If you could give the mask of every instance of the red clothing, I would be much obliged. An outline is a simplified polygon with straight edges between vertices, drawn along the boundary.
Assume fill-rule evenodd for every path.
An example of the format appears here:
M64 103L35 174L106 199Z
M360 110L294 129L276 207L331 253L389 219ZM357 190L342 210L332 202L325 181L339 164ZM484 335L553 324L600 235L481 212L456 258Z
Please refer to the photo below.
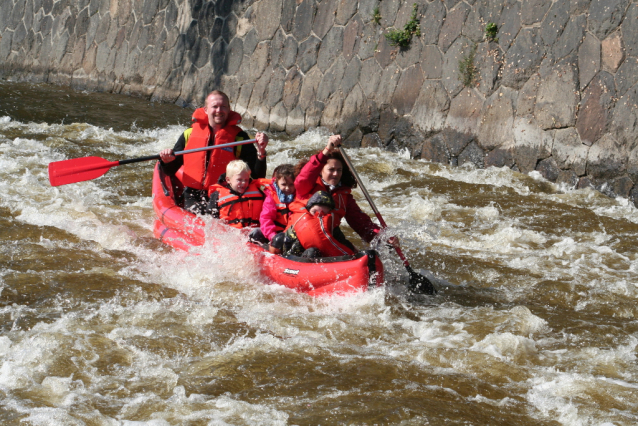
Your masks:
M210 196L215 205L212 208L213 217L217 217L229 225L236 228L253 227L259 227L259 216L263 205L264 197L263 188L271 181L268 179L258 179L252 181L244 193L240 194L225 184L215 184L210 189Z
M293 213L290 218L290 223L287 231L296 237L304 249L314 248L319 250L322 257L353 255L354 253L351 249L335 239L332 232L336 223L336 218L333 213L321 216L314 216L304 209L304 212L297 213Z
M360 235L363 240L369 243L380 231L380 227L373 222L368 215L363 212L350 192L348 187L336 187L332 191L322 182L320 174L327 161L322 151L311 157L309 162L304 166L295 180L296 195L295 204L299 202L305 204L314 193L319 190L323 190L329 192L333 196L336 205L335 210L336 215L335 226L339 226L340 222L341 216L345 218L349 226ZM346 214L337 214L343 210ZM344 202L340 205L341 199ZM348 167L344 163L343 167Z

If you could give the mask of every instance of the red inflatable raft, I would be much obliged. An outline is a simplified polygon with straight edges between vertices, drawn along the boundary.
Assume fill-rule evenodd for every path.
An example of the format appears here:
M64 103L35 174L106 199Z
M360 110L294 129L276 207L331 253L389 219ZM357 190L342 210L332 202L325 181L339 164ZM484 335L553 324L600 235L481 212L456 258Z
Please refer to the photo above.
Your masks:
M369 287L383 284L383 266L376 251L372 250L362 251L352 256L330 257L315 259L309 259L293 256L280 256L269 253L265 247L249 241L248 246L263 275L274 282L295 290L315 296L346 293L365 290ZM205 226L216 228L214 232L208 234L218 235L219 232L229 232L230 228L219 222L206 225L202 219L181 208L178 202L183 188L181 181L176 177L167 176L157 164L154 171L152 190L154 208L157 218L154 225L154 235L163 242L175 248L187 251L194 246L202 246L205 241Z

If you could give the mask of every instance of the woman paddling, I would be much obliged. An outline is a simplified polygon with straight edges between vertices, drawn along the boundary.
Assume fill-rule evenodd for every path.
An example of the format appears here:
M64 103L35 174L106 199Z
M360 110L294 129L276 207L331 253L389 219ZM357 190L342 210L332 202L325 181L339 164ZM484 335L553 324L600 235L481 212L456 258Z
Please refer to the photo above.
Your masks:
M356 187L356 181L338 150L342 142L341 135L333 135L324 149L311 157L308 161L302 161L297 166L300 170L295 181L296 197L289 207L292 212L302 212L312 195L319 191L327 191L332 197L335 204L334 210L336 226L333 231L333 236L341 243L357 251L351 242L347 240L338 225L343 217L348 224L365 242L370 243L375 236L380 232L380 227L371 221L369 216L361 210L351 193L352 189ZM388 242L392 244L398 244L398 240L393 236Z

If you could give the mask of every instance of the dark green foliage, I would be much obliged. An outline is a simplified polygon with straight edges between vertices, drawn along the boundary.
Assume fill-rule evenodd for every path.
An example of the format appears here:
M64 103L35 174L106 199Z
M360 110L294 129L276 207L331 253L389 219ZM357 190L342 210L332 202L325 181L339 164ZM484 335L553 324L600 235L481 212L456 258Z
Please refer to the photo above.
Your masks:
M487 41L493 41L498 42L498 38L496 38L496 36L498 32L498 28L496 24L492 22L490 22L486 25L485 30L485 37Z
M374 24L379 25L381 19L381 15L378 6L376 6L373 11L373 15L372 20L374 23Z
M411 18L405 26L403 30L391 30L386 33L385 36L391 46L399 46L403 48L408 47L411 41L413 35L420 36L420 31L419 20L417 17L418 4L414 3Z

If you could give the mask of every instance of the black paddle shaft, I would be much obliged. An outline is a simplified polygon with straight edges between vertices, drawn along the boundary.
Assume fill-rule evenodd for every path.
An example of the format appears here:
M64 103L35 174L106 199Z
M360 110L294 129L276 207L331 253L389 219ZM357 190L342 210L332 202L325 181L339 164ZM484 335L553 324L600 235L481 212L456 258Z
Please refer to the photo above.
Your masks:
M436 293L436 289L428 278L414 271L399 247L395 246L394 248L401 259L410 277L409 282L409 286L412 291L418 293L431 295ZM340 151L348 167L355 178L365 197L375 214L383 229L388 228L384 220L364 185L360 177L356 171L349 157L346 153L344 147L339 147Z

